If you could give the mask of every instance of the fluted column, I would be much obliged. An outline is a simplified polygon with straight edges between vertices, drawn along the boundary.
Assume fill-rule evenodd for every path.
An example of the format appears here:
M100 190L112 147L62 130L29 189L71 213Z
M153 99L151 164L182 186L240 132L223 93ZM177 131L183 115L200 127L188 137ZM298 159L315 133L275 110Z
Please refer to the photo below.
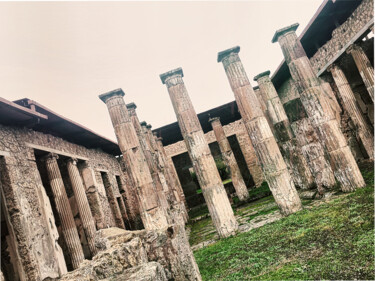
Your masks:
M83 229L85 233L89 248L92 256L96 255L97 249L95 246L95 235L96 229L94 220L92 216L90 208L86 195L84 186L77 166L77 160L71 158L67 160L67 168L72 187L77 205Z
M260 187L264 181L264 177L260 162L257 156L246 128L242 120L240 120L240 124L242 128L236 135L240 148L246 162L248 168L253 180L256 187Z
M83 251L78 233L68 198L66 192L57 161L58 156L55 154L50 154L45 157L45 163L49 181L52 191L56 207L61 223L62 233L64 237L66 244L72 263L74 269L78 268L80 264L84 259Z
M244 181L237 163L230 145L220 121L219 116L214 118L210 118L209 121L211 124L223 158L224 162L229 169L233 185L237 195L240 201L244 201L249 198L249 194L246 185Z
M362 143L370 159L374 159L374 141L373 132L365 120L361 111L357 103L356 99L343 71L337 64L334 64L329 67L328 71L332 74L334 80L338 88L344 107L350 116L351 119L355 126L356 131L358 136Z
M128 113L125 103L123 99L124 93L121 89L118 89L99 96L102 101L106 103L112 122L120 148L123 154L123 159L127 167L137 189L141 211L141 215L145 229L158 229L169 226L165 214L159 205L159 202L156 189L148 166L145 157L135 130Z
M220 237L227 237L234 234L238 228L238 224L236 220L220 177L199 121L188 94L182 78L183 74L182 69L179 68L160 75L162 81L167 87L182 135L184 138L193 167L199 182L213 222Z
M356 162L342 133L333 111L324 95L324 90L319 79L316 75L302 46L296 35L295 31L299 24L295 24L279 30L277 30L271 42L278 41L281 47L292 78L296 84L304 108L314 128L328 153L336 178L340 182L341 188L344 192L349 192L365 185L364 181Z
M269 76L270 71L266 71L254 77L254 80L258 82L260 92L266 104L267 113L274 130L275 137L278 143L282 154L292 176L294 183L302 189L312 188L315 183L306 160L297 144L285 111L275 88Z
M135 129L138 138L140 142L140 146L143 151L150 173L156 189L159 202L159 205L162 209L167 219L168 223L172 224L172 219L169 214L169 209L170 207L168 203L167 199L165 195L165 191L166 187L164 187L162 182L157 172L157 169L153 154L153 150L150 143L146 137L147 132L143 129L139 120L136 113L136 105L133 103L128 103L127 107L131 121ZM144 121L145 128L147 124Z
M241 62L238 53L241 47L236 47L223 51L218 54L218 62L222 62L237 103L243 121L246 127L257 155L262 167L263 173L278 206L282 214L288 215L302 209L302 205L295 187L268 123L263 113L259 102L256 96Z
M346 52L350 54L351 54L358 69L363 81L372 100L373 102L374 100L374 70L370 62L370 61L361 47L355 44L352 45L347 48Z

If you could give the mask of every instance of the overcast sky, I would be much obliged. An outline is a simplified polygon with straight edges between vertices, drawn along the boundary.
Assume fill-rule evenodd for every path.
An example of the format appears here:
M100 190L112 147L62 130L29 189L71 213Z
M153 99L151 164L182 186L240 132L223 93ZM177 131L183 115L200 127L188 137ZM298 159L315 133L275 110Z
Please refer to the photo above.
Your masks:
M222 64L217 63L217 52L237 45L241 47L240 56L251 82L254 76L266 70L274 71L283 58L279 45L270 43L275 30L297 22L301 23L297 35L303 30L323 0L304 0L290 1L275 0L269 1L227 2L49 2L0 2L0 96L10 100L14 100L26 97L41 103L56 112L115 141L115 137L106 106L98 99L98 95L117 88L125 90L125 103L136 102L139 119L149 122L155 128L177 121L165 86L160 81L159 74L182 66L185 75L184 80L196 111L198 113L234 100Z

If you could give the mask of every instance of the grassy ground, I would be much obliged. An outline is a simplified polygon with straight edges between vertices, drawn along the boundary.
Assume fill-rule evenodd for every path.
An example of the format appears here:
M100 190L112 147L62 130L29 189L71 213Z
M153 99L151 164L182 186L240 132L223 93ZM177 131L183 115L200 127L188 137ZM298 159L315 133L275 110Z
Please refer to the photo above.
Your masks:
M204 280L273 280L342 279L346 280L361 279L374 280L374 183L372 166L361 169L368 185L350 194L345 194L330 202L311 209L302 211L268 225L220 241L210 246L196 251L195 256Z

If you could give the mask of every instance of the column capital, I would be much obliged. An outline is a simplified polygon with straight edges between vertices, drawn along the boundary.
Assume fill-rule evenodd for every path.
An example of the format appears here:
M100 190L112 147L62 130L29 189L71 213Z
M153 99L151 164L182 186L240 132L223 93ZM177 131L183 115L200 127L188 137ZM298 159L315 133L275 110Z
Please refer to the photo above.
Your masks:
M171 77L177 76L180 77L184 77L183 71L181 67L174 69L170 71L166 72L162 74L160 74L160 78L163 84L166 84L166 80Z
M152 125L148 124L146 126L147 129L151 129L152 127Z
M157 137L156 140L162 143L163 138L161 137Z
M146 121L142 121L141 123L140 121L140 125L144 127L147 127L147 122Z
M126 106L128 110L131 109L136 109L137 107L135 103L133 102L126 104Z
M237 46L230 48L220 52L218 52L218 55L217 62L220 62L226 57L233 53L238 54L240 51L240 46Z
M268 70L266 71L265 71L257 75L253 78L254 81L258 81L258 79L259 79L266 76L269 77L270 73L270 71Z
M362 49L359 45L355 44L351 44L346 50L347 55L348 54L351 54L352 51L357 50L362 50Z
M76 166L78 161L78 159L76 158L67 158L65 161L65 163L71 163Z
M299 23L295 23L295 24L290 25L286 27L280 29L276 31L271 41L273 43L277 42L279 37L286 33L291 32L295 32L297 29L299 25Z
M105 103L106 103L108 99L114 96L118 96L123 97L125 94L121 88L119 88L114 90L113 90L109 92L99 95L99 98Z
M46 161L55 159L55 160L59 159L59 158L58 154L54 153L49 153L45 155L41 158L42 161Z
M326 70L328 70L326 71L332 73L332 69L333 70L338 67L339 67L337 64L333 63L332 64L328 66Z
M210 117L208 121L211 123L215 121L219 121L220 123L220 117L212 117L211 119Z

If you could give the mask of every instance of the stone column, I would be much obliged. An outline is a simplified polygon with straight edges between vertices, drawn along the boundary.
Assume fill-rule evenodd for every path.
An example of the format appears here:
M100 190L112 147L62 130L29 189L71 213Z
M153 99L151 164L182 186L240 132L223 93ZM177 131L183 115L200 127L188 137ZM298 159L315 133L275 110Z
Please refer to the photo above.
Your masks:
M372 130L369 127L363 116L363 115L358 105L355 97L342 69L336 64L332 64L327 71L331 72L331 73L336 84L343 102L343 106L349 114L351 119L355 126L357 134L363 145L370 159L373 160L374 158L374 139Z
M294 183L302 189L308 189L314 186L314 179L310 171L308 164L299 147L297 147L296 141L286 114L277 92L269 76L270 71L266 71L254 77L254 80L258 82L260 92L266 104L266 108L269 119L272 124L275 137L278 143L282 154L292 176Z
M261 107L252 87L238 55L241 47L236 47L223 51L218 54L218 62L222 62L237 103L241 115L263 170L264 175L277 204L282 214L288 215L302 209L302 205L299 197L276 142L268 123L261 109Z
M219 116L214 118L210 118L209 121L211 124L223 158L224 162L229 169L233 185L236 191L236 193L240 201L244 201L249 198L249 194L246 185L244 181L237 163L230 145L220 121Z
M329 103L323 94L324 90L319 79L314 72L307 56L295 32L299 24L295 24L279 30L277 30L271 42L278 42L280 43L285 59L290 71L292 78L296 84L304 108L314 128L328 153L336 178L340 182L342 191L349 192L365 185L365 183L353 156L342 133Z
M127 212L124 201L123 202L123 197L121 196L116 198L118 202L119 208L124 222L129 222L129 221L128 217Z
M123 99L124 93L121 89L118 89L99 96L102 101L106 103L111 117L112 122L120 148L123 154L123 159L127 166L136 187L140 203L141 215L145 229L159 229L163 227L167 227L168 223L165 214L159 205L157 193L153 180L138 138L135 130L128 113L125 103Z
M92 256L96 255L97 249L95 246L95 235L96 229L94 220L91 213L90 207L88 202L83 184L77 165L77 160L71 158L67 160L67 168L72 187L77 205L81 221L82 221L82 226L85 233L89 248Z
M86 194L92 214L95 220L97 229L101 229L105 228L105 217L103 209L98 191L98 187L93 169L91 168L89 163L86 161L81 165L81 170L83 182L86 188Z
M157 145L165 164L169 174L170 174L171 180L177 191L179 200L181 202L185 205L185 209L187 208L187 205L184 193L180 182L175 168L172 159L169 157L167 155L162 142L162 138L160 137L156 137L155 135Z
M61 175L57 161L58 156L55 154L48 154L45 159L45 163L49 181L53 195L56 206L57 211L60 218L62 231L66 244L72 263L74 269L78 268L80 264L84 259L83 251L78 233L68 198L66 192Z
M160 75L163 84L166 84L176 115L182 135L183 135L193 166L199 182L213 222L220 237L227 237L234 234L238 228L238 224L235 218L225 190L209 148L199 121L188 94L182 78L183 74L182 69L179 68Z
M106 191L107 198L115 221L116 226L120 228L125 229L124 221L122 219L122 215L117 201L113 190L113 184L109 177L110 176L106 173L102 173L104 187Z
M363 81L372 100L373 102L374 100L374 70L368 58L365 53L361 47L355 44L352 45L347 48L346 52L350 54L351 54L358 69Z
M146 122L142 122L145 128L143 129L139 120L136 113L136 105L133 103L129 103L127 107L131 121L135 129L137 135L140 142L140 146L145 156L146 162L148 166L153 181L156 189L159 202L159 205L162 209L167 219L168 223L172 224L171 218L169 215L169 211L170 207L166 198L164 189L168 189L169 188L164 186L157 172L157 168L154 159L153 152L154 152L152 147L146 136L147 135L146 128Z
M242 153L246 162L247 166L249 170L256 187L260 187L262 184L264 180L263 172L258 158L256 154L250 138L246 128L242 120L240 122L242 129L236 136Z

